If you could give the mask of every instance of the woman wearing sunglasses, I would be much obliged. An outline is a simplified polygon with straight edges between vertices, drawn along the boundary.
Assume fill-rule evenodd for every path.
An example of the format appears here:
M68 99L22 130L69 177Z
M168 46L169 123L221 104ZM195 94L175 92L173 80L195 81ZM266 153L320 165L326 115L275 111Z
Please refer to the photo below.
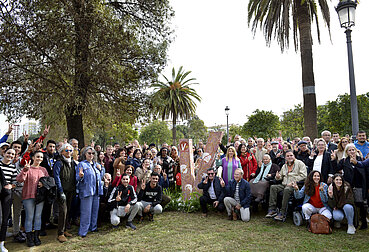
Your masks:
M82 160L76 168L76 179L78 183L77 188L77 192L81 201L80 209L81 211L80 222L80 226L78 234L82 237L86 236L88 231L97 232L97 224L99 205L99 195L103 195L103 185L102 180L104 175L100 165L96 163L96 152L93 148L89 146L83 150L82 155Z

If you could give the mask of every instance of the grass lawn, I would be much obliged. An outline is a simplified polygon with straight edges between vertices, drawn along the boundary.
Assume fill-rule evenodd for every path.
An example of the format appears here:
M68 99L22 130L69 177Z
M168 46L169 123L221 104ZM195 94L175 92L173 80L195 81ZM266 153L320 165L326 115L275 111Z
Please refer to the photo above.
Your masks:
M156 251L265 251L269 250L276 251L369 251L369 230L359 231L354 235L346 235L346 225L339 230L335 229L331 235L318 235L310 233L302 226L298 227L293 224L290 217L285 223L277 222L271 219L265 219L263 212L251 216L250 222L246 223L239 221L229 221L224 214L211 212L207 218L203 218L200 213L163 212L163 214L156 216L154 222L146 221L142 224L137 224L137 231L130 231L123 226L117 229L113 229L107 224L96 233L90 234L85 238L74 237L67 242L62 244L56 240L56 230L48 230L48 237L41 237L43 245L30 249L24 244L13 243L9 237L6 246L10 251L46 251L50 252L59 251ZM72 233L77 234L77 228L73 227Z

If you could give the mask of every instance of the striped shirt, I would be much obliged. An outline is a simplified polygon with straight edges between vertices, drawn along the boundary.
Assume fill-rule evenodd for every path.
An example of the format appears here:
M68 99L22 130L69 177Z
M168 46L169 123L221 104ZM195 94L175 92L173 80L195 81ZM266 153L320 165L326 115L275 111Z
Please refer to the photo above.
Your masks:
M16 184L16 182L17 170L15 165L11 163L7 165L8 164L4 164L1 160L0 162L0 169L3 171L6 182L10 184Z
M235 194L234 195L234 199L238 202L236 203L240 203L239 192L239 186L240 182L238 182L236 186Z

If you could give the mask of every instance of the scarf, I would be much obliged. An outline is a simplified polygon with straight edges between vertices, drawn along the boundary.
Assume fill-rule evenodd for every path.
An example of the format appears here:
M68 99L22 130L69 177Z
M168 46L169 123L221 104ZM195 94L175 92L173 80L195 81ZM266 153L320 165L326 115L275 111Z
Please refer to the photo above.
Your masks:
M261 167L261 171L254 180L253 183L258 183L260 180L260 178L262 182L263 181L265 176L263 175L267 175L269 172L271 168L272 164L271 160L266 166L264 163L263 163Z
M65 161L70 165L72 161L72 160L71 156L70 158L66 158L66 157L62 155L62 156L64 160Z

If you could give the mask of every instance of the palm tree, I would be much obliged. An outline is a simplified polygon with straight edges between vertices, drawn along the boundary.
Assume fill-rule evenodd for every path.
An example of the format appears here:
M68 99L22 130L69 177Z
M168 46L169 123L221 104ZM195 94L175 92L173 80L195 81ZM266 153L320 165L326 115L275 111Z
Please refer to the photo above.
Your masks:
M154 113L159 114L163 120L167 119L171 117L173 126L172 130L173 144L176 144L176 125L178 118L183 120L187 120L191 118L195 113L196 109L196 104L194 101L194 99L200 102L201 98L196 92L190 85L197 84L199 83L192 83L197 79L193 78L185 79L192 72L190 71L185 72L182 65L176 74L174 67L172 70L172 78L170 81L167 77L163 76L165 78L165 82L159 82L151 85L154 89L154 93L152 98L154 106Z
M276 38L281 48L282 52L289 46L290 28L290 18L292 17L293 36L296 53L300 49L301 56L304 112L304 120L305 134L313 139L318 135L317 128L317 111L313 65L311 24L315 20L317 29L318 41L320 43L320 33L318 19L317 6L319 3L323 18L330 33L330 17L329 8L326 0L250 0L248 7L248 20L249 26L253 18L252 27L252 31L255 33L259 25L263 31L267 44L270 45L272 38Z

